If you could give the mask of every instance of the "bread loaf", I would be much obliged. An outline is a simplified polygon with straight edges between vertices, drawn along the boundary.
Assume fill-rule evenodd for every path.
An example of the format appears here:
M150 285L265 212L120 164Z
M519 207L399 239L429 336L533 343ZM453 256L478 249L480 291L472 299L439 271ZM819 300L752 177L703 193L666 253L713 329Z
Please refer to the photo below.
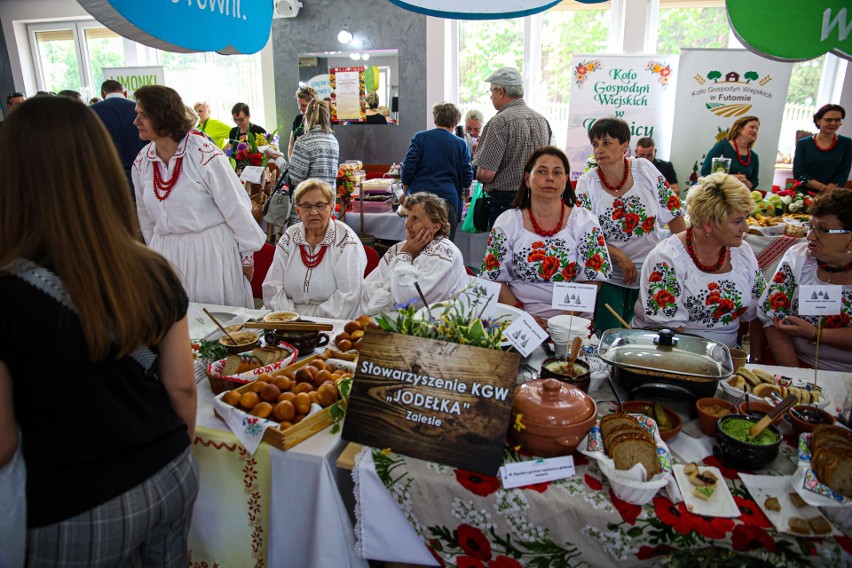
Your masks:
M616 469L623 470L627 470L633 467L636 463L640 463L644 466L646 473L646 481L661 471L656 452L656 446L652 443L644 439L626 434L622 434L613 441L613 448L610 454L615 464Z
M835 492L847 498L852 498L852 432L838 426L820 424L814 430L810 448L812 455L811 464L817 478Z

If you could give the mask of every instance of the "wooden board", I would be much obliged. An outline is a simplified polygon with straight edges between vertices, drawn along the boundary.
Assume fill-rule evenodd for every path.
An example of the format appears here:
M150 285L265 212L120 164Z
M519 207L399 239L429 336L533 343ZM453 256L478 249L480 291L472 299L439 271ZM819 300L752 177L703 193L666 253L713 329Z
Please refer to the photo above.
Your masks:
M520 361L518 354L372 330L368 330L360 344L360 356L349 401L343 434L345 440L379 448L388 448L397 453L494 476L500 465L511 413L512 397Z

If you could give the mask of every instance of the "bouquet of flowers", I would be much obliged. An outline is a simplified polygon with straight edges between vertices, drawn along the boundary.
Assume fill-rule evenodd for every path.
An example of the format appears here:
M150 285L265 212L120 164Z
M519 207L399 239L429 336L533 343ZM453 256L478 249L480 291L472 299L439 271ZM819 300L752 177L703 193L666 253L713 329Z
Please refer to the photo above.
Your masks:
M268 146L278 153L278 148L277 144L279 139L276 132L262 134L248 133L242 136L237 140L231 140L230 145L225 152L235 170L238 174L247 166L265 166L268 161L265 151Z
M783 190L778 186L774 186L771 194L766 196L765 201L774 207L776 217L786 213L791 214L806 213L813 200L811 196L815 193L798 180L794 180L787 183Z
M337 199L340 204L340 212L348 210L352 195L357 184L357 179L355 170L342 168L338 170L336 179Z

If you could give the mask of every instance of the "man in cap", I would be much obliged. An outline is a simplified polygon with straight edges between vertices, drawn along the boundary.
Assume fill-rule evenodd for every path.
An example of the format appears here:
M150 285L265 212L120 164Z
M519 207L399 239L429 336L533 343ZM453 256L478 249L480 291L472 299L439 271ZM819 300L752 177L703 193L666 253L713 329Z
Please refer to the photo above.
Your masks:
M675 193L679 193L679 189L676 175L672 163L657 159L655 144L653 139L649 137L642 137L637 141L634 156L637 158L644 158L652 162L659 172L664 176Z
M133 163L140 150L149 143L139 138L138 130L134 124L136 118L135 103L127 98L127 91L120 82L112 79L107 79L101 85L101 95L104 100L94 104L90 107L99 117L110 134L117 151L128 181L131 196L135 201L135 194L130 172Z
M501 213L510 207L523 175L523 168L530 154L536 149L550 143L552 130L545 117L529 108L523 100L524 91L521 75L515 68L503 67L489 76L484 82L490 83L490 96L497 113L484 127L473 162L476 169L476 178L490 195L489 214L489 229Z

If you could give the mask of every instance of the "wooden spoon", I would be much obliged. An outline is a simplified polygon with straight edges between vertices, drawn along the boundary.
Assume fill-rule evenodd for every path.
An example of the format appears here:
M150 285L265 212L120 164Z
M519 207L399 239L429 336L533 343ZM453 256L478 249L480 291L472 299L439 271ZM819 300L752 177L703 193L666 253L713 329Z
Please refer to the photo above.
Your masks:
M789 395L781 401L778 405L773 408L750 429L749 433L752 438L756 437L778 416L790 409L798 400L795 395Z
M205 313L215 324L228 338L232 341L233 345L238 345L238 343L213 315L205 308L202 308Z
M571 376L575 376L574 367L574 363L578 356L580 349L582 345L582 337L575 337L572 342L570 348L570 356L568 364L568 371Z

